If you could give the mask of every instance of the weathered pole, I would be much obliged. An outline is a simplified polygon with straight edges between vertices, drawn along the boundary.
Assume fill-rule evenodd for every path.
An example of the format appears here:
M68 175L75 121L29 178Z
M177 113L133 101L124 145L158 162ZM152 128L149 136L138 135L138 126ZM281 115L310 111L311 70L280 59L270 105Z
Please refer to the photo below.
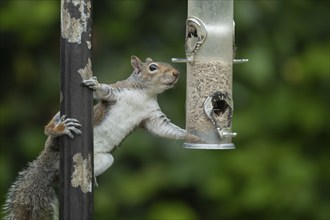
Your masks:
M93 107L92 92L87 88L81 85L82 80L92 76L91 65L91 35L92 13L92 0L61 0L61 95L61 115L77 119L81 124L82 135L77 135L72 139L66 136L60 139L60 179L59 190L60 194L59 207L59 215L60 219L69 220L85 220L93 218L93 185L94 181L93 174L93 139L92 116Z

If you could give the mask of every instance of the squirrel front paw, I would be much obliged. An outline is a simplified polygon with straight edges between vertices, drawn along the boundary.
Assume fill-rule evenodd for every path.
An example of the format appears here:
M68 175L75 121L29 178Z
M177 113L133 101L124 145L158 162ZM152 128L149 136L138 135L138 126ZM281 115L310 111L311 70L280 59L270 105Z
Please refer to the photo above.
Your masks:
M80 129L81 125L78 120L77 120L73 118L67 118L65 117L67 116L63 115L58 123L55 127L55 128L59 128L57 129L62 130L62 134L68 135L70 138L74 138L73 133L78 134L78 135L82 133Z
M80 129L81 125L78 120L72 118L68 118L64 115L60 117L60 113L58 112L50 122L45 126L45 130L44 131L47 136L51 136L56 137L63 135L67 135L72 138L73 138L73 133L78 134L82 134L81 130Z
M94 90L98 89L100 86L96 76L94 76L86 80L84 80L82 81L82 85L86 86L91 89Z

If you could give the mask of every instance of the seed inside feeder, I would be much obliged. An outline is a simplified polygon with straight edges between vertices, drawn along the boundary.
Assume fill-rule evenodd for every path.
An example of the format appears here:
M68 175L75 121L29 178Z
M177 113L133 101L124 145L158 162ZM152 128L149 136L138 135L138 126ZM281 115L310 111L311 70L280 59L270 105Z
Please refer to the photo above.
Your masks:
M232 78L231 74L232 68L232 63L226 62L214 61L206 62L196 61L196 62L188 64L188 72L190 73L187 77L187 101L186 105L187 107L186 116L187 120L186 124L186 128L188 132L198 136L201 140L200 143L212 143L217 144L221 142L219 135L215 128L225 129L230 130L232 114L232 100L231 96ZM212 104L213 108L210 115L213 119L213 123L204 111L204 101L211 96L212 98Z

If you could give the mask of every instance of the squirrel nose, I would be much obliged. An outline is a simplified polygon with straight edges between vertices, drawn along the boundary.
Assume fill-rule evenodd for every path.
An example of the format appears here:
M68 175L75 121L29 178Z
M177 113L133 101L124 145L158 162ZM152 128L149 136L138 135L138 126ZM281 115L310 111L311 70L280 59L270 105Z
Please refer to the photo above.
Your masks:
M177 71L173 71L172 74L174 74L172 75L176 77L179 76L179 72Z

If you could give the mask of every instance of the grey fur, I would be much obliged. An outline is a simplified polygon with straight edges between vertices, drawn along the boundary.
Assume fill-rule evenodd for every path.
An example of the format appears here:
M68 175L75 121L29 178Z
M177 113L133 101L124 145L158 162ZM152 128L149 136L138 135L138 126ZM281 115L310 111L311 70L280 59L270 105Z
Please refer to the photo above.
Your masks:
M54 186L57 185L58 179L59 153L58 142L58 138L54 137L48 137L45 146L45 148L41 153L37 159L30 163L27 168L19 173L17 179L12 185L9 190L4 208L5 215L4 220L49 220L53 219L54 209L53 204L55 204L56 197L54 190Z

